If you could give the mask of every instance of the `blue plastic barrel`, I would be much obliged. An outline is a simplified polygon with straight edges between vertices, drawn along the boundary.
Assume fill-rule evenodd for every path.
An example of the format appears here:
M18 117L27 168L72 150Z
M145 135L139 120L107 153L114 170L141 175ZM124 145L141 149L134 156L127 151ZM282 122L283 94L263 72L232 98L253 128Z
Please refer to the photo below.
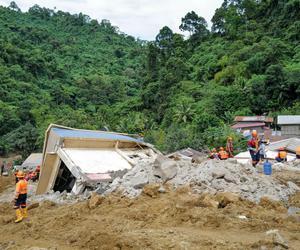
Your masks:
M270 162L266 161L263 165L264 174L267 175L271 175L272 173L272 164Z

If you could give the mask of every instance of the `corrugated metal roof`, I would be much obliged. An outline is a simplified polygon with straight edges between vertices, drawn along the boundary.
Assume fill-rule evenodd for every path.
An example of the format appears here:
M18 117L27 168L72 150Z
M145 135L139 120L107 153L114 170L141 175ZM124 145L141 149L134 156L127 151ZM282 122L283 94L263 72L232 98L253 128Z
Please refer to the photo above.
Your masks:
M256 122L254 121L259 122L269 122L269 123L273 122L273 118L272 117L260 116L236 116L234 121L237 122Z
M277 124L280 125L291 125L295 124L297 125L299 124L300 126L300 115L280 115L279 117L278 115Z
M33 153L23 162L22 167L34 167L38 166L42 164L42 160L43 154L41 153Z
M288 139L275 142L271 143L270 145L266 147L269 150L279 150L279 148L283 147L287 150L294 153L296 152L296 148L300 146L300 139L296 138L290 138L292 139Z
M243 128L259 127L261 127L265 126L265 123L263 122L258 122L254 123L238 123L230 127L234 129Z
M94 138L107 140L124 141L130 141L138 143L144 143L142 140L136 139L128 136L115 133L100 131L79 130L63 129L65 128L63 128L54 127L50 129L61 137L68 138L87 138L92 139Z

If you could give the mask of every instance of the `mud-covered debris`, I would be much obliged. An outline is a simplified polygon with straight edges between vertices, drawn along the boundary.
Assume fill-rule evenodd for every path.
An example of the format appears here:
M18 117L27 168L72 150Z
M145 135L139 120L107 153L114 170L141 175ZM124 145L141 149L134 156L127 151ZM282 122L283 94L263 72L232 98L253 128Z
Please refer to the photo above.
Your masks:
M223 193L218 193L216 196L216 198L219 203L220 207L226 207L228 204L238 202L239 200L239 196L232 193L225 192Z
M177 165L176 161L169 159L169 158L162 155L158 155L154 162L153 167L153 172L154 176L156 176L160 178L164 181L170 180L171 179L175 177L177 173Z
M105 198L101 196L94 192L91 195L91 197L88 202L88 205L90 209L93 209L100 205L103 201L104 199Z
M266 234L272 237L272 238L274 245L277 245L282 247L286 249L290 248L289 247L287 241L283 238L281 234L280 234L278 229L274 229L267 231Z
M31 204L30 204L27 209L30 210L34 209L39 207L40 204L36 202Z

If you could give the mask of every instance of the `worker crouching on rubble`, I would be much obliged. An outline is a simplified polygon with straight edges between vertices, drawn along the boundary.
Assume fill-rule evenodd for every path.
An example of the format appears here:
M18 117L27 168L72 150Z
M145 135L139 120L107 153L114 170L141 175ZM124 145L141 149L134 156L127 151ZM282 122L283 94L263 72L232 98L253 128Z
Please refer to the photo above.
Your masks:
M209 158L212 159L218 159L219 161L219 157L217 152L215 148L213 148L210 153Z
M258 140L258 135L256 130L253 130L252 132L252 136L250 140L248 141L247 145L249 152L251 156L252 162L252 166L254 167L258 164L259 160Z
M220 160L227 160L229 157L228 153L225 151L223 147L220 147L220 150L218 155Z
M278 162L288 161L287 160L287 152L285 151L285 147L284 149L283 147L279 149L278 156L274 159Z
M24 179L25 175L23 171L18 171L17 175L18 181L16 185L15 197L14 202L14 209L16 209L16 218L15 223L21 222L24 219L22 218L27 218L27 210L26 206L27 194L27 183Z

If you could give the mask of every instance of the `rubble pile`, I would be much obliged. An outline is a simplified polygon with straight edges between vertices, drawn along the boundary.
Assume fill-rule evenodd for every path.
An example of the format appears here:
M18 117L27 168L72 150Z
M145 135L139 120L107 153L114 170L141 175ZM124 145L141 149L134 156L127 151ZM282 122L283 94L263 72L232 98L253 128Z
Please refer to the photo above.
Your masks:
M176 189L178 186L190 185L194 193L210 193L214 194L218 192L229 192L237 194L241 197L255 202L259 202L261 197L267 197L274 200L279 200L286 201L290 195L300 190L298 186L292 182L288 182L287 185L281 184L270 176L266 176L258 172L255 168L250 165L244 165L239 163L234 159L229 159L225 161L211 160L206 160L201 163L195 163L185 160L174 161L163 156L160 156L154 160L142 161L129 171L121 178L119 177L98 192L105 195L114 192L120 192L124 195L132 198L141 194L143 187L147 184L158 183L163 184L167 183Z

